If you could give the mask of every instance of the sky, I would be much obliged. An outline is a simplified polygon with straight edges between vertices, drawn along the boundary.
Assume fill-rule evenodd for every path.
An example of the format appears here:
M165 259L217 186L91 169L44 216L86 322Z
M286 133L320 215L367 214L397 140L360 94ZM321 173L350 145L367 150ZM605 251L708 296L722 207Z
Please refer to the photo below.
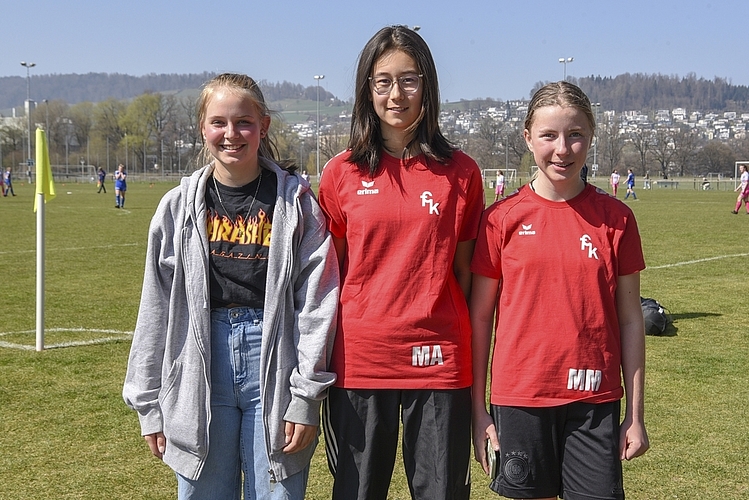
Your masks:
M430 46L438 71L442 101L479 98L527 99L535 83L561 80L565 75L614 77L626 73L661 74L682 77L690 73L709 80L719 76L736 85L749 85L749 1L649 0L572 2L483 0L372 0L365 2L357 0L267 0L263 1L131 0L116 2L97 0L1 0L4 23L0 33L0 76L27 76L21 61L37 64L30 70L33 96L33 76L53 74L117 73L137 76L152 73L242 72L260 80L316 86L315 75L324 75L319 85L344 101L353 96L353 81L357 58L366 41L383 26L401 24L420 27L419 32ZM574 61L562 65L558 59L571 57Z

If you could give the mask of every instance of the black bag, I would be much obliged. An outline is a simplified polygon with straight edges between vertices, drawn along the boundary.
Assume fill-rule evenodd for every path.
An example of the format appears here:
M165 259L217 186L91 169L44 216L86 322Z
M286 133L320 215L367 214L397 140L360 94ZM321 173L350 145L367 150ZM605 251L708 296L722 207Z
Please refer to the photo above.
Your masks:
M656 299L641 297L641 305L644 319L645 333L647 335L659 336L664 334L669 324L671 324L672 320L662 305Z

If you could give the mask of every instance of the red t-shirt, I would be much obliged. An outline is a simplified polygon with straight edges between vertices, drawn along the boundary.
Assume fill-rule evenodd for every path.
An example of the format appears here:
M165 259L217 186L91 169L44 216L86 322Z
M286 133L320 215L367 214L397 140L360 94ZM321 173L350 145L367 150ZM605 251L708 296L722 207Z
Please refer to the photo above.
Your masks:
M338 375L336 386L353 389L453 389L471 386L471 332L467 304L453 271L453 262L458 242L475 239L484 205L483 184L476 161L456 150L445 165L420 157L404 162L383 153L379 171L374 177L360 174L356 166L348 162L349 152L340 153L326 165L320 182L319 199L333 235L346 240L347 248L343 269L338 328L330 367Z
M599 403L618 400L624 395L620 376L621 346L615 295L618 277L638 272L645 267L638 229L633 213L626 205L591 185L586 186L582 193L568 202L553 202L540 197L525 185L515 194L489 207L483 216L471 268L474 273L501 280L492 368L491 403L497 405L539 407L555 406L577 401Z

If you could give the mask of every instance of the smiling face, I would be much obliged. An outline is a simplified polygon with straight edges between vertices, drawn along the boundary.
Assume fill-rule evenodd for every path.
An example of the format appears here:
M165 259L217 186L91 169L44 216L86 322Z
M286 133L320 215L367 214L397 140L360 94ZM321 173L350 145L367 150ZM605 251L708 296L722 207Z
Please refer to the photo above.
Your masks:
M216 160L216 168L223 177L242 177L247 174L254 175L258 168L258 151L261 140L267 132L271 117L261 114L252 99L238 91L231 91L225 88L217 88L207 104L201 128L207 148Z
M389 93L385 95L377 94L370 86L370 94L374 110L380 120L380 128L387 147L403 148L408 141L410 133L409 129L420 116L422 104L423 83L415 92L410 94L404 93L399 84L395 83ZM414 59L400 49L384 53L375 63L371 75L372 79L385 78L395 81L406 75L419 75L420 71Z
M580 177L580 171L585 163L588 151L592 141L592 130L586 114L576 107L555 105L540 107L536 110L530 130L526 129L524 135L528 148L533 154L539 169L538 183L551 188L557 192L563 192L567 195L572 191L580 192L585 185Z

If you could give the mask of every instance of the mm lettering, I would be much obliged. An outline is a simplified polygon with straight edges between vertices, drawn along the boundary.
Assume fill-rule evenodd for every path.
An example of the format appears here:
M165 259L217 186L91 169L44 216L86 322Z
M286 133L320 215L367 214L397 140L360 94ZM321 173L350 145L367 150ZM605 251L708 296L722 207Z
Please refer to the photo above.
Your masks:
M590 391L595 392L599 390L602 378L602 374L601 370L581 369L570 368L569 370L568 377L567 389L585 391Z
M432 346L416 346L412 348L412 366L424 366L443 365L443 357L440 345L436 345Z

